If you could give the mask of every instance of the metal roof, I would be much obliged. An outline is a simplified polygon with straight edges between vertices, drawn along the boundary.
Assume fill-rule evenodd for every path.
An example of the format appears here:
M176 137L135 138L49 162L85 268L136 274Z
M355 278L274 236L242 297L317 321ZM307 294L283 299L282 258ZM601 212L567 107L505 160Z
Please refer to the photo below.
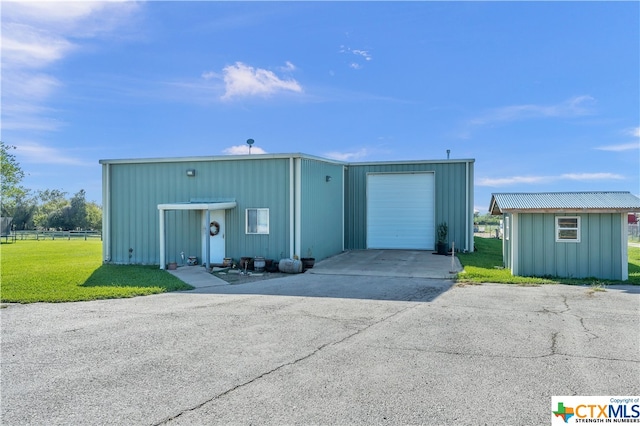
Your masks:
M493 214L501 214L506 211L523 212L548 212L552 211L567 212L585 212L589 211L610 212L619 212L640 211L640 199L629 192L621 192L606 191L600 192L595 191L591 192L559 192L537 193L493 193L489 210Z
M351 162L325 158L301 153L284 153L280 154L255 154L204 156L173 157L151 158L110 159L103 159L99 160L99 164L134 164L157 163L196 162L221 161L248 160L284 159L295 158L299 158L315 160L334 164L359 166L364 165L411 164L415 164L434 163L438 164L443 163L466 163L475 162L475 159L451 159L391 161Z

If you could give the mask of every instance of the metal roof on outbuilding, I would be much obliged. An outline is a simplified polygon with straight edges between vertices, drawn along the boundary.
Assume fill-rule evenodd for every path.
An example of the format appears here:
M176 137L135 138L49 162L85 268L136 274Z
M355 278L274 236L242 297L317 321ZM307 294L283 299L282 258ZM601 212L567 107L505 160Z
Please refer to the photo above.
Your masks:
M506 211L521 212L586 212L590 211L605 212L621 212L640 211L640 199L629 192L598 192L558 192L536 193L493 193L489 210L492 215L499 215Z

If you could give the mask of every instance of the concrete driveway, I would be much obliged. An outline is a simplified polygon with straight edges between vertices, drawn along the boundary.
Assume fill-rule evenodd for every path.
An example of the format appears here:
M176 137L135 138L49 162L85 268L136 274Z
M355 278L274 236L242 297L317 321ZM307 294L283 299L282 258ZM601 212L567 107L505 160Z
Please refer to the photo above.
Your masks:
M640 350L638 340L640 296L638 287L621 286L594 293L587 288L557 285L526 287L504 285L452 286L451 281L416 278L303 274L235 286L216 282L192 291L128 299L59 304L7 305L0 313L2 323L1 420L2 425L97 424L147 425L176 424L550 424L552 395L640 395Z
M315 274L338 275L400 277L450 279L463 269L457 257L438 255L431 251L415 250L351 250L323 260L308 271Z

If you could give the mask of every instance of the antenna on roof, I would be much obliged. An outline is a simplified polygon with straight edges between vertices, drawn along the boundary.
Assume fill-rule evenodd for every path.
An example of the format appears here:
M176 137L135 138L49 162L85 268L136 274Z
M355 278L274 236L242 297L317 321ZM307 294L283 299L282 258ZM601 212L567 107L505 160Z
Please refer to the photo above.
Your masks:
M450 154L451 150L449 149L446 150L447 156L447 160L449 160L450 156Z
M254 143L254 140L252 139L247 139L246 143L249 145L249 156L251 153L251 147Z

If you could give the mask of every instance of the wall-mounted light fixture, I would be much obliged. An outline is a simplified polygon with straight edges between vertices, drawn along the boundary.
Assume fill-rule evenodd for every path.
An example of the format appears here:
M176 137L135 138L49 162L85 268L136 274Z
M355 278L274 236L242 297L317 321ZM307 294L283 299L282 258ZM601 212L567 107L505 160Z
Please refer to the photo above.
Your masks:
M194 169L187 169L186 174L188 175L186 176L192 177L196 175L196 170Z
M326 182L330 182L332 179L332 177L328 175L326 175L325 180Z

